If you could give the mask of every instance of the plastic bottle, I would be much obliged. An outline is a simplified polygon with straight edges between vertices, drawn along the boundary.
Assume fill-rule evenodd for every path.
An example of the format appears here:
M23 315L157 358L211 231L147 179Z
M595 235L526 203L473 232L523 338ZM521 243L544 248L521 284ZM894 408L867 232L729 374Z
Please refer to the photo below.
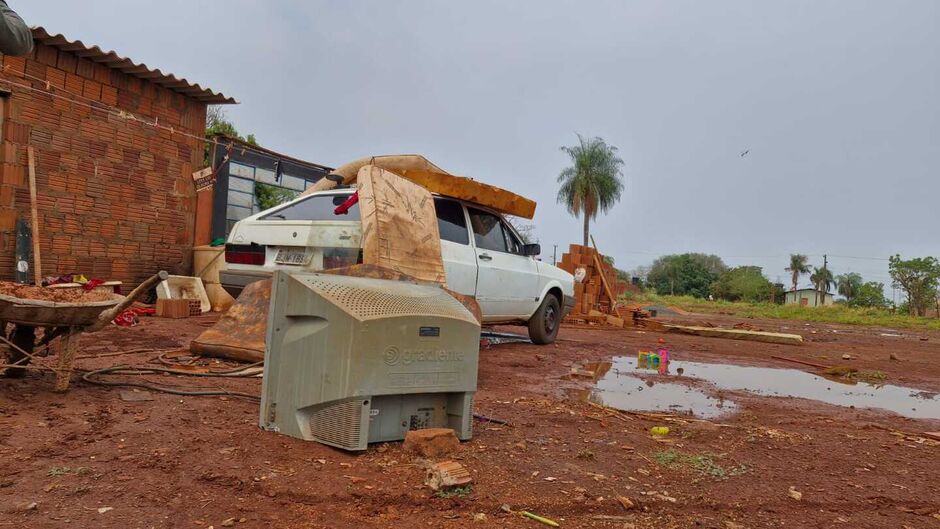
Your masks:
M670 359L670 353L668 348L665 344L665 340L661 338L657 341L660 345L657 351L660 361L658 368L660 374L666 374L668 371L668 367Z

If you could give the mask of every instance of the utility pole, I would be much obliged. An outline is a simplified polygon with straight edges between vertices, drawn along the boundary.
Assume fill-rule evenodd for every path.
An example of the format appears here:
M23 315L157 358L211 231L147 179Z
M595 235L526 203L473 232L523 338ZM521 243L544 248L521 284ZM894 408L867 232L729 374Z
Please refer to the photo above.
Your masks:
M557 265L557 244L553 244L553 265Z

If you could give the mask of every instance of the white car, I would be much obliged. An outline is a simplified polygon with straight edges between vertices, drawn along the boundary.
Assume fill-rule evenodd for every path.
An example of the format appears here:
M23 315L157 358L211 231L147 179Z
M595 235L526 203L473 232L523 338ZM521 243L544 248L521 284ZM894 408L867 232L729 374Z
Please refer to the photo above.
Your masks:
M561 318L574 306L573 279L571 274L536 259L541 250L538 244L524 244L515 229L498 214L480 206L441 196L435 196L435 204L440 231L442 255L448 289L477 298L485 324L527 324L533 343L546 344L555 341ZM348 199L355 189L346 188L314 193L247 217L234 225L228 238L225 251L226 269L220 273L221 284L236 298L245 285L269 276L276 269L315 271L361 263L361 225L358 205L352 206L346 214L335 214L334 209Z

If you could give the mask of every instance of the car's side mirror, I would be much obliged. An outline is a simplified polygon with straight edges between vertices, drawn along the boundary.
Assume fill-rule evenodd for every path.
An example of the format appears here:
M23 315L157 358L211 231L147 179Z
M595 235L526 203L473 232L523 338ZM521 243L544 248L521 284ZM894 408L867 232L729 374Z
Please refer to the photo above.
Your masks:
M539 256L541 253L541 249L540 244L526 244L522 245L521 251L521 255L526 256Z

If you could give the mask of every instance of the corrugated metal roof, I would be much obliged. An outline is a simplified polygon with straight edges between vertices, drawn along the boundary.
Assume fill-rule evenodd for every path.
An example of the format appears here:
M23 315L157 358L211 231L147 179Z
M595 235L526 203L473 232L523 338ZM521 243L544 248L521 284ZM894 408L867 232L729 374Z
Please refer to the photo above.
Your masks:
M143 63L139 64L112 51L105 51L97 46L89 46L80 41L71 41L61 34L50 34L45 28L37 26L32 29L33 38L36 42L59 49L138 78L157 84L173 91L209 104L236 104L236 100L184 79L178 79L172 74L163 73L160 69L152 69Z

